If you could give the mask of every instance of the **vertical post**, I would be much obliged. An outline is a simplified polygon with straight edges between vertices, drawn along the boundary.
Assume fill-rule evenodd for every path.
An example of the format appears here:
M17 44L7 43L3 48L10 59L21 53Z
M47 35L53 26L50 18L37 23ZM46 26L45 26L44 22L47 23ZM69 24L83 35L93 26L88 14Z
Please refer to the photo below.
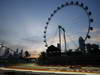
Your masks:
M64 34L64 38L65 46L65 53L67 51L66 42L66 40L65 31L63 27Z
M3 43L0 43L1 47L0 45L0 56L2 56L2 50L4 46L3 47Z
M59 32L59 39L60 51L61 49L61 37L60 30L61 26L58 26Z

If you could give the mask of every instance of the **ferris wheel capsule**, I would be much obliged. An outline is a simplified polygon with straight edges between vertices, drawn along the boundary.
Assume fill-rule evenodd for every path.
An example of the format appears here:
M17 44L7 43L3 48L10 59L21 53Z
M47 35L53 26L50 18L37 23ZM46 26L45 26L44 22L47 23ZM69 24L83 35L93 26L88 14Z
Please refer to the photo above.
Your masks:
M79 5L79 2L77 0L76 5Z
M88 9L87 5L84 9L87 11Z
M70 3L66 2L65 5L68 5Z
M46 47L48 47L47 43L45 46Z
M46 31L43 32L46 33Z
M87 35L87 38L90 39L92 37L89 35Z
M49 22L51 19L52 18L48 18Z
M45 26L45 29L47 29L47 26ZM46 24L47 24L47 23L46 22Z
M46 22L47 26L49 23L50 22Z
M80 6L83 7L84 5L85 4L81 3Z
M57 7L57 10L60 10L60 7Z
M53 14L54 12L54 15L57 11L58 10L54 10Z
M93 27L88 28L91 30L93 30Z
M42 36L45 38L46 38L46 35Z
M63 4L61 5L62 9L65 5Z
M51 17L53 17L53 14L51 14Z
M45 42L46 42L46 40L42 41Z
M93 14L91 13L90 11L88 14L89 16Z
M93 22L93 19L90 19L90 22Z
M74 4L72 0L70 3L72 6Z

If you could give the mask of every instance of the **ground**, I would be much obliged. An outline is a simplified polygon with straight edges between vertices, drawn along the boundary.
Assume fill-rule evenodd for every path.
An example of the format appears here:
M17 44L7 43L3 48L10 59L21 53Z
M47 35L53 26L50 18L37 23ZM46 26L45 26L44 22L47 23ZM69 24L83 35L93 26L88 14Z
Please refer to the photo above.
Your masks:
M92 75L93 72L93 75L98 74L96 75L100 75L100 66L97 67L97 66L94 67L89 65L87 66L88 65L84 66L86 65L82 66L84 65L79 65L75 66L69 65L62 66L58 65L54 66L48 65L50 66L42 66L32 63L30 64L19 64L11 66L1 67L1 69L5 70L3 69L9 70L7 69L12 70L21 71L25 71L38 72L38 73L43 72L57 73L71 73L75 74L75 73L80 74L84 74L88 73L86 74L91 73L90 75Z

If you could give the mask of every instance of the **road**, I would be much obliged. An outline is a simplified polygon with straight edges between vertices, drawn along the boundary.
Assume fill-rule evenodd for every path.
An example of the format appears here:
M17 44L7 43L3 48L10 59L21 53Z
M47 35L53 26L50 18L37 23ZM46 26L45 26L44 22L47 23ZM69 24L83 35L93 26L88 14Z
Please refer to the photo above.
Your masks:
M0 67L0 75L100 75L100 74L90 73L85 73L71 72L60 72L46 71L40 71L26 70L16 69L12 69L8 68Z

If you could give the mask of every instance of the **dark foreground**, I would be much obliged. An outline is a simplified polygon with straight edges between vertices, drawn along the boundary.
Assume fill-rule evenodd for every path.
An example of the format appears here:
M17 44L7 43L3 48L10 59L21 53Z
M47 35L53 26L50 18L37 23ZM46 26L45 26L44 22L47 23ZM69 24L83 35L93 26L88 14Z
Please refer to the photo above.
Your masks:
M27 72L15 71L5 71L7 70L3 71L5 70L0 70L0 75L87 75L85 74L62 74L52 73L48 73L36 72L35 73L31 72Z

